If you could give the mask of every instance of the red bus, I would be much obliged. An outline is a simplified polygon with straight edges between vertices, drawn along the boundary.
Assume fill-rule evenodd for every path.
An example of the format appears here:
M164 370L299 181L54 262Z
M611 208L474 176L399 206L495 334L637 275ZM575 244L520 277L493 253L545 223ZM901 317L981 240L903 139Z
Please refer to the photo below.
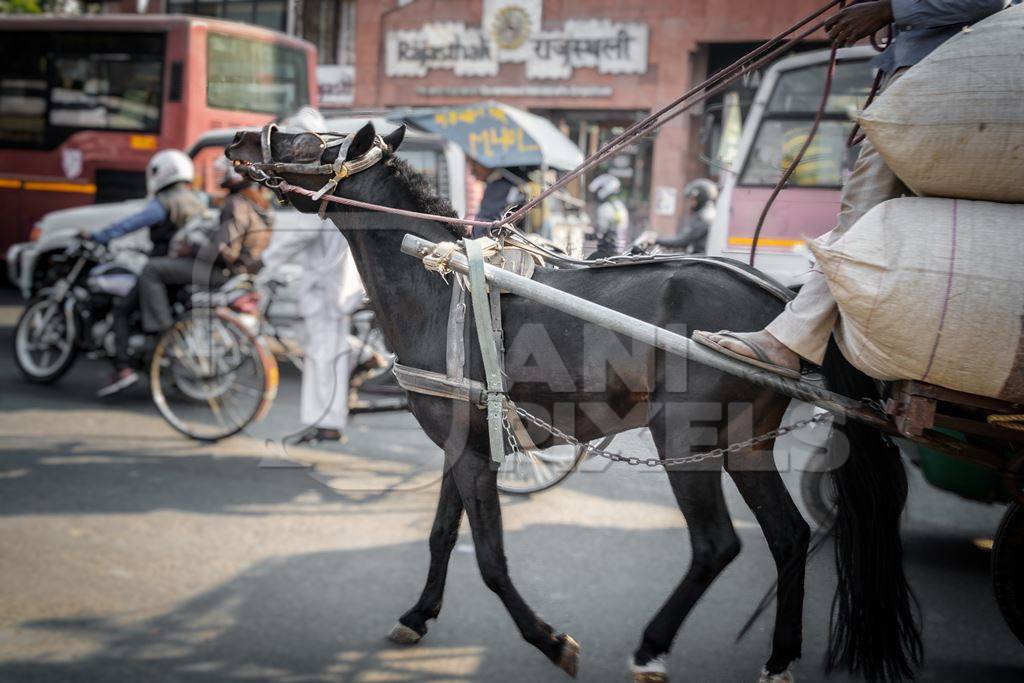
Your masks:
M254 26L194 17L159 15L106 15L82 17L0 17L0 38L5 62L0 69L0 220L0 252L14 242L28 240L34 224L44 214L55 209L145 196L144 167L153 152L164 148L184 149L202 132L216 128L259 125L308 104L317 106L315 47L310 43Z

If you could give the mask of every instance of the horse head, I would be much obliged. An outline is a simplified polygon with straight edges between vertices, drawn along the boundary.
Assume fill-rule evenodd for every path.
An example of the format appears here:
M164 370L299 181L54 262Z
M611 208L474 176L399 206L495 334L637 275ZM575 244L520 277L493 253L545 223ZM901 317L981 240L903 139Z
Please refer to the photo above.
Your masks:
M237 133L224 153L239 172L277 191L283 202L286 198L278 189L282 182L319 193L310 200L296 198L295 205L302 212L316 212L320 206L318 201L323 195L342 191L344 181L371 168L391 155L398 149L405 135L405 126L401 126L383 137L378 135L372 123L368 123L353 134L344 134L320 132L283 132L270 123L260 131L242 131Z

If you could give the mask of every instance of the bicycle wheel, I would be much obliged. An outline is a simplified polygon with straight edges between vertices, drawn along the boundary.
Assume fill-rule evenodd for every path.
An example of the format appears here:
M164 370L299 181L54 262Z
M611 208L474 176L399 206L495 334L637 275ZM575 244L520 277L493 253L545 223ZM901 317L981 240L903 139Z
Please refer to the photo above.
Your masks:
M211 442L232 436L263 416L270 407L277 390L278 372L276 362L260 338L255 336L226 309L194 311L190 316L179 321L161 337L154 352L150 368L151 390L155 404L163 417L176 430L193 439Z

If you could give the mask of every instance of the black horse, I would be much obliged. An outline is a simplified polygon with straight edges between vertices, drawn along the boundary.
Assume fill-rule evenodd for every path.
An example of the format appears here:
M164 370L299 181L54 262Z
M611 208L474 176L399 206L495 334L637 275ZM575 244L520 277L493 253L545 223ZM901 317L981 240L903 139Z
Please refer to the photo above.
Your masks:
M583 441L647 425L662 460L731 443L778 427L789 400L737 378L629 341L572 317L512 295L501 296L510 396L520 405ZM833 442L849 448L848 462L837 473L836 561L839 574L826 667L844 667L873 681L911 677L921 657L921 644L902 565L899 519L906 496L906 479L896 448L871 429L847 423L833 430ZM755 515L771 549L780 583L772 649L761 680L787 682L789 664L801 655L804 573L810 532L773 465L770 441L759 451L744 451L697 465L667 468L667 475L690 534L693 563L647 626L633 657L634 677L644 681L666 681L662 660L686 616L719 574L741 550L723 496L721 473L725 468ZM495 469L490 462L485 411L461 402L413 393L409 407L426 434L444 450L446 463L429 544L431 558L425 586L416 604L400 618L390 637L398 643L417 643L440 613L447 568L463 512L467 512L483 581L504 603L524 639L572 676L578 668L578 644L540 619L515 589L506 564ZM747 277L704 260L594 269L538 269L535 280L672 330L759 330L783 308L782 300ZM387 339L404 365L445 373L450 286L398 249L406 232L437 242L461 238L461 230L442 223L331 204L328 214L346 237ZM435 215L455 215L394 152L403 140L404 127L384 137L383 160L341 181L334 192L346 198ZM239 133L226 154L242 166L262 167L296 185L317 190L331 178L319 165L334 162L345 145L322 145L308 134L269 133L269 151L262 148L260 133ZM873 383L846 363L833 347L824 369L832 390L859 398L874 393ZM347 140L347 160L362 160L380 141L370 123ZM482 364L474 333L467 343L468 377L483 379ZM320 204L293 194L295 207L304 212L318 212ZM538 445L545 445L545 435L535 434Z

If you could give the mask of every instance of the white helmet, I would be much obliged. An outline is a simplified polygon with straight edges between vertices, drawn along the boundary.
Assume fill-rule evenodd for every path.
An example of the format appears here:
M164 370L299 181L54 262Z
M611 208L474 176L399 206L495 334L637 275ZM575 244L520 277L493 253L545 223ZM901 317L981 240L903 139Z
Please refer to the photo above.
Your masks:
M171 185L180 182L192 182L194 178L194 168L192 160L184 153L178 150L168 149L156 153L149 161L146 168L146 182L147 192L151 196Z
M287 132L323 132L326 127L326 123L320 112L316 109L310 106L304 106L295 113L282 119L279 124L279 127Z
M598 176L592 180L588 187L589 192L596 194L599 200L604 201L609 197L618 193L621 189L621 183L619 179L612 175L606 173Z

